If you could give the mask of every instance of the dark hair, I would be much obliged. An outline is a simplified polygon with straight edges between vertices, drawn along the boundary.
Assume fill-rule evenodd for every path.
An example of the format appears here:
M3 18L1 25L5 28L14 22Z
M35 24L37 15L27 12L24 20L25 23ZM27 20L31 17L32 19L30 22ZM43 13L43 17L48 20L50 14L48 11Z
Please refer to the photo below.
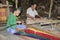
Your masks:
M20 10L21 9L16 8L12 11Z
M11 10L13 11L11 12L17 11L15 10L20 10L21 12L21 9L19 8L15 8Z
M38 5L36 3L32 3L30 4L31 6L35 4Z

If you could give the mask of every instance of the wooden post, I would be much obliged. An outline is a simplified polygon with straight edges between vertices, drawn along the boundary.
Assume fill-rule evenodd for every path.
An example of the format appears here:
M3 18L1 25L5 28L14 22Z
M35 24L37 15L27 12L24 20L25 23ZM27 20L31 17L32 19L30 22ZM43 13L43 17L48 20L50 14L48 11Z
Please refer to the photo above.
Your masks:
M16 8L18 8L18 0L16 0L15 5L16 3Z
M6 5L2 5L7 7L7 14L8 16L10 12L9 7L13 7L12 6L11 4L10 6L8 1L6 1Z
M53 4L53 0L51 0L49 12L49 20L51 17L51 12Z
M9 3L10 2L6 1L7 7L7 13L9 16L10 11L9 13Z

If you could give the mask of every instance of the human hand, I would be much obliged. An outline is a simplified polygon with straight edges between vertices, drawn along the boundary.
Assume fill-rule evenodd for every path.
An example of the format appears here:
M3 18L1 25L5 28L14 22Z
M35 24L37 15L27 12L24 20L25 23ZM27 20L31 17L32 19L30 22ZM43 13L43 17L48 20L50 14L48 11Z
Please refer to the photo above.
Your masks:
M31 17L32 20L35 20L35 17Z
M40 19L43 19L43 17L40 17Z

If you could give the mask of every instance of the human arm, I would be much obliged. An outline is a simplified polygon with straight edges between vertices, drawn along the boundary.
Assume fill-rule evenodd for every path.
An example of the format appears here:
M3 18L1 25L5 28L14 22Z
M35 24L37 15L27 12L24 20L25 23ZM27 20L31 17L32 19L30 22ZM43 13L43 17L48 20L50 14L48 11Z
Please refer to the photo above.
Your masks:
M42 19L42 18L35 9L35 13L38 18Z
M26 14L27 18L35 19L35 17L33 17L28 14Z

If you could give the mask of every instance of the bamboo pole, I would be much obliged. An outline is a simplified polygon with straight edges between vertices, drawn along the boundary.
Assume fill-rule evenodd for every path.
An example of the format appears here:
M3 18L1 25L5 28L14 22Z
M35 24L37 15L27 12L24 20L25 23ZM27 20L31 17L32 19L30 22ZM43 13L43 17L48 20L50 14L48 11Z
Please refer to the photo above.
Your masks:
M53 4L53 0L51 0L49 12L49 20L51 17L51 12Z

